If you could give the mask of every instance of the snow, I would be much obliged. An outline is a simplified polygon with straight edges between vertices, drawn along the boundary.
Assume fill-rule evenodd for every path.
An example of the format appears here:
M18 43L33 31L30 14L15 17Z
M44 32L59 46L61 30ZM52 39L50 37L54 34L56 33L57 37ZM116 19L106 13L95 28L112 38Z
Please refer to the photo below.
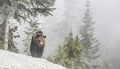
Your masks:
M67 69L61 66L50 62L42 58L33 58L33 57L21 54L13 53L8 51L0 50L0 69Z

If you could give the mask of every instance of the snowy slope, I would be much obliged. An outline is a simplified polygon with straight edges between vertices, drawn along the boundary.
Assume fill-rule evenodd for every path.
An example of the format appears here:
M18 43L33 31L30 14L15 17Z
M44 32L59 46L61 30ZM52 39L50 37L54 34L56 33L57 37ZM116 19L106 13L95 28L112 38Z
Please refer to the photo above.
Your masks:
M6 51L2 50L0 50L0 69L6 68L7 69L67 69L59 65L55 64L52 63L44 59L40 58L34 58L30 56L27 56L22 54L18 54Z

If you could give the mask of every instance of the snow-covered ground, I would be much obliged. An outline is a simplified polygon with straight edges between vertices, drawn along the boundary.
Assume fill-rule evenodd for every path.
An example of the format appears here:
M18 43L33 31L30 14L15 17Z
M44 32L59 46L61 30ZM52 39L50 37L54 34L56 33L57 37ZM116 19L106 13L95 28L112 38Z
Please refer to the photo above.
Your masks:
M24 54L18 54L6 51L2 50L0 50L0 69L67 69L59 65L55 64L52 63L44 59L40 58L34 58L30 56L22 55Z

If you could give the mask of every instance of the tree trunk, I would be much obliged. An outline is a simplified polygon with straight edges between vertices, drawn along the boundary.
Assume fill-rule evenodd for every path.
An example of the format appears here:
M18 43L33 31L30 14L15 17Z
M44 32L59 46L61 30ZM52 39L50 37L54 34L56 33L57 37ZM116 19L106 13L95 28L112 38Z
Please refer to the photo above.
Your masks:
M9 30L9 29L7 21L5 19L4 24L4 49L7 50L8 48L8 38L9 34L8 36Z
M92 65L91 58L91 53L89 51L89 56L90 56L89 60L90 66L89 64L90 68L91 69L92 69Z
M4 25L4 44L3 42L4 46L4 49L7 50L8 48L8 42L9 36L8 38L9 34L8 36L9 32L8 20L7 22L9 14L8 15L7 10L5 10L4 17L4 23L3 21Z

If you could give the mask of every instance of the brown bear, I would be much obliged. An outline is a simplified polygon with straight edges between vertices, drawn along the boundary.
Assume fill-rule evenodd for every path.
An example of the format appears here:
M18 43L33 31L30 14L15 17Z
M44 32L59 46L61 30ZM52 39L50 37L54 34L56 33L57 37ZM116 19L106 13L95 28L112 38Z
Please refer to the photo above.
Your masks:
M30 52L32 57L34 57L41 58L43 54L45 44L45 40L46 36L42 34L44 33L42 31L38 31L34 33L32 37L30 48Z

